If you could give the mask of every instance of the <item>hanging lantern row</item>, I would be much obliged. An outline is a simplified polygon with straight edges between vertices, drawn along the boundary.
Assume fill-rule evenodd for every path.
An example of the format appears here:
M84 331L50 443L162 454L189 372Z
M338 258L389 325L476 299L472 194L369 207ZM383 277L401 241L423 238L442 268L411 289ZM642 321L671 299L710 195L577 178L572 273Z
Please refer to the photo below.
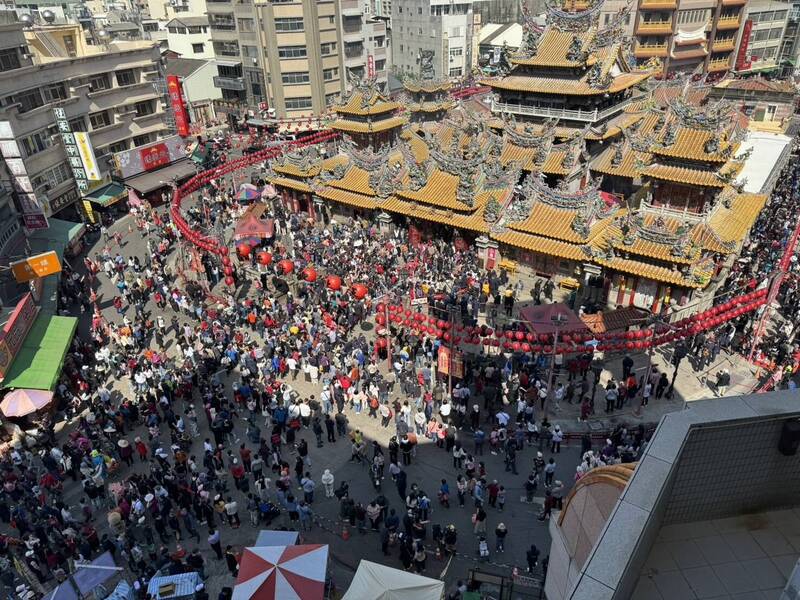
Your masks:
M654 329L643 329L618 333L592 334L570 331L559 332L558 343L554 348L554 337L549 334L493 329L484 325L476 327L452 326L449 322L395 305L385 306L388 317L383 313L382 304L377 307L376 323L384 327L389 322L411 329L420 335L424 335L449 342L501 348L507 351L522 352L572 354L590 351L584 342L597 341L596 350L601 351L626 351L642 350L683 339L716 327L728 321L755 310L766 303L766 290L759 290L734 299L726 303L672 324L673 329L657 327L654 334Z

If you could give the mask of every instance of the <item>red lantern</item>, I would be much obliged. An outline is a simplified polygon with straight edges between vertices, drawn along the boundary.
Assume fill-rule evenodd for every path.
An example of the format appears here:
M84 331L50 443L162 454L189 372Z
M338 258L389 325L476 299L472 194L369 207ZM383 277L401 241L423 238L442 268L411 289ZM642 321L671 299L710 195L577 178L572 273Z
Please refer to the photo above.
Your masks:
M563 334L562 341L565 343L570 343L572 340L571 336L565 334L564 336Z
M427 317L427 322L432 325L436 324L437 322L437 320L435 316L431 315Z
M532 351L536 353L540 353L542 350L542 346L539 344L536 344L532 345Z
M271 264L273 259L272 254L266 251L260 251L257 255L258 262L262 265L267 266Z
M523 352L528 353L531 351L531 346L529 343L525 342L521 344L521 348Z
M385 313L383 312L387 310L387 307L382 303L377 303L375 307L376 313Z
M380 275L384 274L384 267L380 264L376 266L376 272Z
M543 351L547 354L548 354L552 353L553 349L552 346L548 345L545 345L543 349Z
M484 325L482 326L481 327L481 335L486 336L492 336L494 332L491 328L489 328Z
M521 343L518 341L514 341L512 344L512 348L514 352L519 352L521 349Z
M337 291L341 288L342 282L341 278L336 275L330 275L326 277L326 285L329 289L333 291ZM406 316L410 316L411 312L406 310Z
M238 245L237 250L240 255L244 257L248 257L250 255L251 251L251 246L248 244L243 243L243 244Z
M383 337L381 337L380 339L379 337L378 343L381 348L386 348L388 344L387 340Z
M381 313L380 313L376 315L376 323L382 326L386 325L386 317Z
M294 264L291 260L287 259L282 259L278 264L281 272L285 275L292 273L294 269Z
M644 343L640 340L636 340L638 341L634 342L634 345L637 350L640 350L644 348Z
M549 340L549 335L547 334L539 334L539 341L543 344L547 343Z
M233 275L233 271L232 267L228 266L223 268L223 272L225 276L231 276Z
M448 323L446 321L442 320L438 320L436 323L437 327L440 329L445 329L448 327Z
M425 316L421 313L417 313L413 316L415 320L420 323L424 323L426 319L425 320ZM433 321L431 316L427 319L429 323L435 323L435 318Z
M516 333L515 331L514 337L517 341L522 342L525 338L525 333L521 331L517 331Z
M535 334L531 333L528 333L527 332L526 337L527 342L532 343L536 340L536 338Z
M451 338L451 334L448 332L444 332L443 336L442 336L445 341L449 342Z
M226 285L231 286L233 286L235 282L233 278L234 277L229 276L227 277L225 277L224 281Z
M229 266L231 265L231 261L229 257L228 256L224 256L221 261L224 266Z
M313 267L308 266L303 269L302 274L305 281L309 283L314 283L317 279L318 275L316 271ZM382 307L381 308L381 312L383 312Z
M229 249L226 247L221 247L219 251L219 254L222 256L228 256L229 252Z
M510 341L507 340L503 342L503 348L507 351L513 350L512 349L512 345Z
M632 350L636 347L635 346L634 342L630 341L629 341L625 343L624 347L628 350Z
M505 335L506 340L510 341L514 339L514 332L510 331L506 331L504 335Z

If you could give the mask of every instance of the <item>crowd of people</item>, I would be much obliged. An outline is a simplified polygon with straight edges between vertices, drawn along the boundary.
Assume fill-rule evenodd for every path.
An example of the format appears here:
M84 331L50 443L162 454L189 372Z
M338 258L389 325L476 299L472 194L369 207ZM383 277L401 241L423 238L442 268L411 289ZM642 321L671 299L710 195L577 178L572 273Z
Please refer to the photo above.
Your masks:
M405 229L396 226L387 240L374 225L358 219L329 221L324 227L285 211L280 200L269 205L275 224L271 267L256 262L257 249L234 260L236 286L248 290L238 295L221 281L222 266L204 256L174 252L179 239L171 223L147 204L135 209L129 234L146 237L144 255L126 251L126 234L101 232L100 251L84 259L85 275L66 269L59 288L62 309L77 308L91 319L88 335L75 339L56 392L57 408L75 421L58 441L48 425L30 449L24 439L4 458L0 518L10 534L0 537L0 581L12 592L22 580L39 591L52 579L63 581L75 564L107 550L143 583L156 572L197 571L206 578L206 549L237 574L235 534L244 517L253 527L275 523L304 531L323 523L315 509L321 499L338 501L338 523L376 532L383 555L396 552L404 568L426 574L430 554L466 553L482 560L499 556L515 533L502 519L510 488L523 489L533 516L544 522L561 505L571 483L557 478L557 462L565 432L548 421L544 402L580 402L583 420L594 411L594 388L599 378L588 355L572 358L563 365L564 378L550 393L547 357L480 355L469 357L452 393L434 375L438 341L386 323L387 347L378 345L363 323L372 321L377 303L425 297L428 314L469 324L525 291L511 287L506 274L482 270L474 250L443 238L412 245ZM761 217L723 288L729 295L767 277L789 238L797 208L797 164L792 162L765 212L786 218ZM620 425L599 450L585 435L575 481L599 465L635 461L647 442L645 427L629 430ZM232 179L206 187L187 214L195 226L230 230L240 212ZM312 465L310 445L349 444L351 460L363 465L375 490L371 498L359 498L333 471ZM642 404L665 393L667 375L654 370L648 382L634 376L627 356L618 382L613 377L603 388L608 412L639 396ZM760 340L782 367L794 354L794 323L800 291L792 272L780 295L784 325ZM756 320L747 316L724 330L695 338L689 350L701 356L708 345L742 350ZM438 481L415 480L413 464L425 438L452 459L452 472ZM345 280L341 290L284 273L277 266L283 258L292 262L294 274L309 266ZM435 506L438 514L469 508L472 532L430 519ZM526 552L528 570L540 573L547 564L534 544ZM368 437L359 422L387 430L385 446ZM370 294L359 300L346 291L352 282L366 285ZM502 457L504 470L486 465L485 452ZM542 287L530 293L535 302L553 294ZM395 486L400 504L384 486L387 479ZM99 295L102 286L117 292ZM505 327L521 326L508 318Z

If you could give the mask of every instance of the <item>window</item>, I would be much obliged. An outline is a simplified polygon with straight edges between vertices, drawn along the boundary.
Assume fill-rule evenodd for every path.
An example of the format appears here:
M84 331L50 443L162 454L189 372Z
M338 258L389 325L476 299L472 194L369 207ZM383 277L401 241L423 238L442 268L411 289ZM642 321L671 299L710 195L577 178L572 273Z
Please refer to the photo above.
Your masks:
M155 113L155 103L151 100L134 103L135 109L137 117L146 116Z
M117 142L109 145L108 148L109 153L113 154L127 150L129 146L127 140L122 140L124 141Z
M238 18L238 27L240 32L254 32L255 28L255 23L254 19L250 18Z
M449 76L452 77L458 77L462 75L462 69L463 68L460 67L456 68L451 68L449 71Z
M461 35L461 28L459 27L455 27L451 29L450 36L448 37L460 37Z
M21 139L20 145L26 157L30 157L50 147L52 143L50 139L51 137L50 132L46 129Z
M279 32L300 31L304 30L303 17L287 17L285 18L275 18L275 30Z
M239 57L239 47L238 42L214 42L214 51L216 55L225 56L235 57Z
M296 98L286 98L285 100L286 110L293 110L311 108L312 106L312 98L308 97L300 97Z
M282 83L287 84L300 84L309 82L309 72L290 72L288 73L282 73Z
M16 69L21 67L21 65L18 52L16 48L6 49L0 50L0 72Z
M323 77L325 81L329 81L335 79L338 75L338 68L323 69Z
M255 46L250 46L244 45L241 48L242 54L245 58L254 59L259 59L258 48ZM255 65L255 61L250 61L254 62Z
M784 30L780 27L776 28L772 28L769 33L769 39L780 39Z
M101 111L89 115L90 124L93 130L105 127L111 124L111 120L110 116L109 111Z
M385 69L386 64L386 60L385 59L375 60L375 70L377 71L381 71Z
M772 47L764 48L761 52L761 60L767 60L775 58L777 51L777 47Z
M422 13L422 7L420 6L418 6L418 14L421 15Z
M82 116L73 119L69 121L70 128L74 132L88 132L86 125L85 118Z
M48 186L48 189L52 189L68 180L72 177L72 172L67 163L62 162L30 178L34 190L43 186Z
M199 26L190 26L192 27L188 27L188 33L191 34L198 34L205 33L204 29L206 28Z
M303 58L307 57L307 50L305 46L285 46L281 47L278 47L278 52L279 58Z
M123 86L132 85L137 83L135 73L133 69L123 69L115 72L116 81L118 86Z
M108 74L104 73L103 74L95 75L89 77L89 84L92 91L96 91L109 89L111 86Z
M251 91L253 96L257 97L261 97L263 96L262 85L260 82L252 82L251 80Z
M699 23L704 22L710 18L710 10L706 9L696 9L694 10L687 10L679 11L678 18L678 24L695 23Z
M133 146L136 147L143 146L149 144L152 140L149 134L142 135L133 137Z
M67 92L65 84L62 82L46 85L42 89L42 93L44 100L48 103L67 99Z
M322 43L320 47L322 55L329 55L335 53L337 47L335 42L331 42L327 43Z
M404 45L402 44L401 43L399 48L401 53L404 51Z
M204 44L202 43L193 43L192 45L192 49L193 53L198 54L200 54L204 52Z
M759 30L754 33L753 37L753 41L756 42L763 41L767 39L768 38L769 30Z
M35 88L21 93L14 96L14 101L20 104L19 112L22 113L30 111L45 105L39 89Z
M455 47L457 48L452 48L449 50L449 54L451 58L454 57L458 57L463 56L463 47Z

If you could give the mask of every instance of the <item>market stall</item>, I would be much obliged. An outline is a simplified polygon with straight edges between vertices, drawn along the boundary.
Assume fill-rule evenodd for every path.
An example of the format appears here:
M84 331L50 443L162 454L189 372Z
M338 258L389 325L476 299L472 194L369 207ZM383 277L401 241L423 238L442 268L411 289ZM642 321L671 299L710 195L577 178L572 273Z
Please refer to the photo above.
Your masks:
M341 600L440 600L444 590L443 582L369 561L363 560L360 563L350 586Z
M202 580L200 576L196 571L174 575L163 576L158 574L151 579L148 585L147 592L150 598L154 600L175 600L190 599L194 598L198 586L202 584Z
M328 556L328 545L306 545L251 547L245 548L240 563L239 573L231 600L323 600Z

